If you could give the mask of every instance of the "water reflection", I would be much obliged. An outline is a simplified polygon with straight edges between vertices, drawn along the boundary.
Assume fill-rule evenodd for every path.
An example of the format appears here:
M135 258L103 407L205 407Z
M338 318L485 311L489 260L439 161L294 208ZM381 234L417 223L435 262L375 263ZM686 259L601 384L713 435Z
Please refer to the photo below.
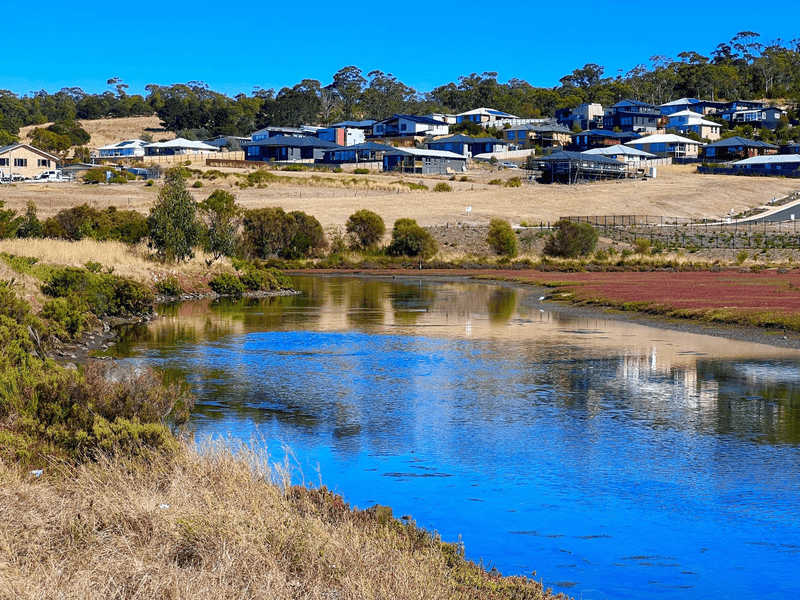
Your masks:
M233 434L247 439L256 432L275 452L287 441L306 470L320 466L323 480L346 493L353 504L388 503L452 539L463 534L469 556L496 564L503 572L520 573L537 569L547 584L584 598L648 598L679 588L681 597L753 595L766 587L777 598L790 598L800 538L800 355L795 351L598 319L574 319L547 310L528 291L464 282L303 277L296 280L302 296L240 301L199 302L162 308L164 318L135 330L113 350L120 357L149 361L189 380L200 398L193 422L199 433Z

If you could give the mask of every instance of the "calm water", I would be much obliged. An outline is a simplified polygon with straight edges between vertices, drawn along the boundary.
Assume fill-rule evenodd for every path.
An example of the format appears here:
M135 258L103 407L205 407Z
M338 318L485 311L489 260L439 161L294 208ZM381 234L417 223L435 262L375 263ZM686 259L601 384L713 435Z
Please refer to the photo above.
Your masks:
M353 505L383 504L454 541L461 536L468 557L509 574L537 574L548 586L578 598L799 598L800 590L800 352L597 319L569 319L538 303L537 294L496 286L411 280L379 281L354 278L300 277L295 279L302 296L256 300L187 303L162 309L165 318L130 332L128 340L113 349L119 357L153 364L187 377L199 398L192 421L199 435L228 435L266 445L278 461L290 447L299 478L339 490Z

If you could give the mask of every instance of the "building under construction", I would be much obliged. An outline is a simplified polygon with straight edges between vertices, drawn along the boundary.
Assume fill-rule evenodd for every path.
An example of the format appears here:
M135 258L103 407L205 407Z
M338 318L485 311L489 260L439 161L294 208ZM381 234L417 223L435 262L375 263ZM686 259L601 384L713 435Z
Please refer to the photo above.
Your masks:
M565 183L570 184L590 181L612 179L624 179L627 175L627 169L624 163L602 155L565 151L561 151L535 159L531 162L536 171L533 175L543 183Z

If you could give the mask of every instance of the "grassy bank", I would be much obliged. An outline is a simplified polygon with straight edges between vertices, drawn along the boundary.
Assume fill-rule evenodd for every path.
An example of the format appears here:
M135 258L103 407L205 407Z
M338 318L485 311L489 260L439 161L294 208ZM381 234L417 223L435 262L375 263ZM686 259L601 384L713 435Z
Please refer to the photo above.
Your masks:
M12 465L0 463L0 498L3 547L0 588L7 597L80 599L103 598L383 598L402 599L507 598L534 599L551 597L539 582L523 578L503 578L464 560L459 545L445 543L409 522L402 524L383 511L354 511L330 491L289 486L286 468L270 466L268 457L222 443L199 448L182 442L176 454L153 453L144 460L104 455L74 468L56 460L45 466L40 478Z

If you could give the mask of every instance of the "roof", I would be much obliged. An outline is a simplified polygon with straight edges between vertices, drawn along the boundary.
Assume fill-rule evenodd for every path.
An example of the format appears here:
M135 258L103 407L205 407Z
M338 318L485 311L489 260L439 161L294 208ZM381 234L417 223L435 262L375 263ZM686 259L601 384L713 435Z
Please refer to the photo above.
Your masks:
M331 149L331 151L337 152L352 151L381 151L386 152L395 150L395 147L383 144L372 142L366 142L364 143L348 146L343 146Z
M644 158L655 158L656 155L621 144L616 144L616 145L605 147L592 149L582 152L582 154L608 155L610 156L617 155L636 156Z
M14 143L1 148L0 149L0 154L4 154L12 151L18 148L26 148L31 151L39 154L48 158L53 161L58 162L59 158L56 156L34 147L28 144L22 143Z
M343 121L336 123L332 124L330 127L338 128L342 127L359 128L363 128L372 127L377 121L369 119L368 120L358 121Z
M570 161L583 161L590 160L597 163L612 164L623 166L625 165L621 162L602 155L588 155L580 152L566 151L559 151L535 160L542 162L557 162L569 160Z
M673 106L690 105L697 104L701 102L699 99L693 98L681 98L670 102L664 103L659 106L663 107L668 106Z
M457 134L448 137L437 139L427 143L428 147L432 144L453 143L463 143L467 144L484 143L504 144L508 144L508 142L497 138L487 137L477 138L461 134Z
M791 154L787 155L776 155L756 156L731 163L735 166L746 165L775 164L785 164L796 163L800 164L800 155L796 154Z
M500 110L483 107L459 113L455 116L462 116L478 114L485 114L492 115L500 117L513 118L519 118L515 116Z
M142 140L137 139L135 140L127 140L113 144L108 145L98 148L98 150L112 150L120 148L129 147L133 146L136 147L142 147L148 143Z
M387 152L387 155L401 155L444 158L462 160L466 161L466 157L452 152L434 150L410 148L394 148L392 152Z
M657 106L647 103L631 99L626 98L619 101L611 106L610 108L622 107L628 105L633 106L653 108L658 108Z
M705 146L708 148L737 147L754 148L779 149L777 145L770 144L762 141L748 139L738 136L735 136L719 140Z
M571 130L560 124L550 125L535 125L526 123L520 125L514 126L503 131L532 131L542 133L550 132L557 133L561 133L575 135Z
M298 147L306 147L332 149L342 149L349 148L332 142L312 137L304 137L282 136L283 135L266 138L261 140L254 141L244 144L246 146L275 146Z
M182 138L178 138L164 142L159 142L146 144L145 148L186 148L198 150L217 151L217 147L209 145L199 141L189 140Z
M612 130L595 129L581 132L577 136L585 135L595 137L620 139L627 138L638 139L642 136L633 132L616 132Z
M307 134L312 133L305 129L293 127L285 127L269 126L261 129L251 134L251 137L256 136L262 134L267 134L271 132L283 132L301 134Z
M425 116L409 115L402 115L396 114L391 117L381 120L376 123L386 123L392 121L396 119L405 119L414 122L423 124L440 125L448 125L445 122L436 120L430 117Z
M703 145L703 143L673 134L655 134L653 135L643 137L637 140L633 140L624 143L627 145L653 144L666 143L679 143L697 145Z

